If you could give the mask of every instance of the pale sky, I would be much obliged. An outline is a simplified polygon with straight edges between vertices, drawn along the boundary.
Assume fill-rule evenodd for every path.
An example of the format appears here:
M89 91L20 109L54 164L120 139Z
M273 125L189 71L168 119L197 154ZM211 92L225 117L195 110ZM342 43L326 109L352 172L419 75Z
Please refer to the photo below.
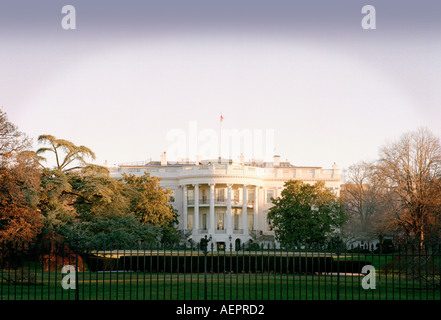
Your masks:
M0 6L0 105L19 129L35 139L41 134L50 134L90 148L97 154L96 164L159 160L161 152L170 150L174 143L166 138L176 132L182 132L186 141L186 150L190 149L192 124L197 123L198 152L207 155L207 149L218 151L202 139L206 133L218 133L220 112L224 118L222 129L253 132L253 147L267 147L265 158L275 152L295 165L330 167L335 161L341 169L362 160L374 160L377 156L379 147L388 141L396 139L404 132L425 126L441 137L441 10L436 1L369 1L376 9L376 30L363 30L361 26L363 1L250 1L176 1L69 1L76 9L76 30L63 30L61 26L63 2L53 0L41 2L2 0ZM258 133L274 132L273 145L264 141ZM245 154L247 160L254 154Z

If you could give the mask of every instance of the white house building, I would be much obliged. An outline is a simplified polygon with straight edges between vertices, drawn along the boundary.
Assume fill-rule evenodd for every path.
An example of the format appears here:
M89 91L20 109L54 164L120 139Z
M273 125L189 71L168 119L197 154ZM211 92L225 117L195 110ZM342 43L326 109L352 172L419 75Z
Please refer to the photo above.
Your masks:
M173 191L172 206L179 211L179 228L189 234L189 239L198 242L207 235L218 247L241 244L245 243L250 240L257 242L274 239L274 232L268 222L267 215L269 209L272 205L271 197L278 197L283 188L285 181L292 179L300 180L313 184L317 181L323 180L326 187L332 190L335 194L339 195L341 186L340 172L335 163L330 170L319 167L309 167L295 166L287 162L280 162L280 156L274 156L273 162L244 162L243 156L236 162L229 160L200 161L194 162L185 161L169 162L163 153L160 161L154 161L139 163L121 164L115 168L110 168L111 176L115 178L121 177L122 173L138 175L143 175L146 171L152 176L161 177L161 185Z

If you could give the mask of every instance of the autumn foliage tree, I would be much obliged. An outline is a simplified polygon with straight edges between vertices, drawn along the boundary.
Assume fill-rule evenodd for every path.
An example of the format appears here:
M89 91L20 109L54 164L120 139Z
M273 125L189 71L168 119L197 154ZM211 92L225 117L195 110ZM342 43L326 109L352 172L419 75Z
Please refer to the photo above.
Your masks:
M25 243L35 240L40 231L42 226L40 214L37 207L39 194L40 174L34 159L24 152L30 146L28 138L18 130L16 126L9 122L5 113L0 109L0 247L0 260L4 263L9 261L13 252L12 248L20 249Z
M0 239L5 242L14 243L28 242L34 240L40 231L42 226L40 214L37 209L37 205L39 186L39 173L35 168L18 160L14 166L10 168L6 167L0 167Z

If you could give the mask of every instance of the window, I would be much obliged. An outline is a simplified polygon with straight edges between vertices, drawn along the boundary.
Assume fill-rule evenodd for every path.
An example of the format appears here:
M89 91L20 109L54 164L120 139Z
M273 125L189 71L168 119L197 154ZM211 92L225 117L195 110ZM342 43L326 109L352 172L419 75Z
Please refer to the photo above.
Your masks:
M274 190L267 190L266 193L266 202L268 203L272 203L271 197L272 198L274 198L275 193Z
M222 251L226 250L225 249L225 242L217 242L217 250Z
M239 230L240 223L240 219L239 218L241 213L241 209L240 208L236 208L232 210L233 212L233 218L234 218L233 222L234 230Z
M194 204L194 191L193 189L189 189L188 191L187 189L187 200L188 204Z
M254 202L254 194L255 190L253 189L247 189L247 203L249 204L253 204Z
M209 198L208 196L209 190L205 188L202 188L201 191L201 197L199 202L202 204L208 204L209 202Z
M201 216L201 229L203 230L207 230L207 215L206 213L202 213Z
M249 212L247 214L248 230L254 230L254 214Z
M240 193L238 192L240 192L238 188L237 188L233 190L234 192L234 198L233 200L235 204L239 203L240 197Z
M217 215L217 230L224 230L224 213L222 212L218 212Z
M187 215L187 230L192 230L193 228L193 220L194 214L192 211L190 214L190 211Z
M216 189L216 201L219 202L224 202L225 200L225 189L223 188L220 188Z

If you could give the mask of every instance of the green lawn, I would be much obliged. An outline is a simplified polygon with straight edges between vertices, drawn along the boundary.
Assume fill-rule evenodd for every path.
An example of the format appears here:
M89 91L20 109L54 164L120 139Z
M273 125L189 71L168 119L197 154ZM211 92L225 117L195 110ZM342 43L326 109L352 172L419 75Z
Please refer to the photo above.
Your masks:
M430 283L414 281L396 275L387 277L383 275L377 276L376 290L366 290L361 287L361 276L313 275L258 274L207 274L207 299L214 300L244 300L336 300L338 292L341 300L392 300L399 299L414 300L440 300L440 287L435 287ZM204 274L153 274L132 272L128 273L101 273L79 272L78 277L78 291L79 299L88 300L178 300L182 299L195 300L204 298ZM36 284L27 285L13 284L4 281L0 281L0 300L52 300L75 299L75 290L64 290L61 285L62 275L54 272L41 272L36 274ZM339 293L337 289L337 280L340 280Z

